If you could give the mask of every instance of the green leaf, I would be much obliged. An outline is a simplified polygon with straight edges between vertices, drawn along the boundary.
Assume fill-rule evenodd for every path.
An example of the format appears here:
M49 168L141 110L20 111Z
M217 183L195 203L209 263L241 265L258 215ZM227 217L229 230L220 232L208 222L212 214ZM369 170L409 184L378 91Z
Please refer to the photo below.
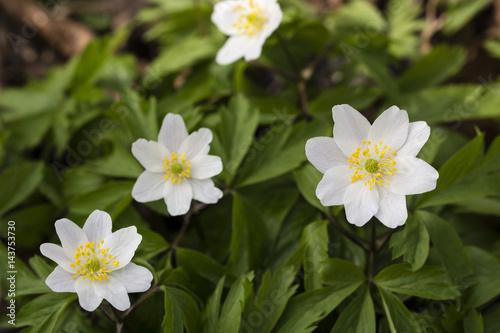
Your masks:
M218 49L218 43L214 43L214 39L205 37L190 37L184 39L162 52L150 65L142 81L142 82L145 87L154 87L167 75L178 71L184 68L192 65L202 60L214 57L214 56Z
M123 120L132 136L136 140L142 138L149 140L157 140L158 134L159 132L157 120L157 101L153 96L146 102L137 91L128 90L122 94L122 100L114 107L120 110L120 119Z
M491 3L489 0L476 0L474 1L465 1L457 2L449 7L446 12L445 15L446 20L443 27L442 31L446 34L450 35L456 32L469 22L471 21L474 16L478 13L486 6Z
M346 260L334 258L330 258L327 262L322 265L320 271L324 284L329 285L333 285L339 287L346 287L354 285L358 286L362 284L366 279L364 274L362 270L356 265Z
M37 187L43 178L43 164L40 162L23 162L21 165L5 169L0 178L0 188L3 189L0 193L0 216L26 199Z
M223 276L218 282L215 290L208 300L205 308L203 314L203 333L216 333L219 325L219 313L222 293L224 285L225 277Z
M292 285L296 277L299 266L287 265L289 266L282 266L275 271L272 275L268 269L262 279L259 291L254 303L247 303L245 307L243 323L242 329L251 327L251 330L263 333L270 333L278 321L284 310L289 300L293 295L297 289L297 285Z
M446 190L448 188L457 183L470 173L473 168L478 165L483 153L484 134L478 136L472 140L465 146L452 156L439 170L439 178L437 182L436 189L433 191L422 195L417 206L424 207L436 204L442 204L447 202L447 197L455 195L453 188ZM474 180L471 185L474 185ZM443 194L439 192L444 191Z
M190 294L183 290L170 287L162 287L165 294L165 315L163 323L165 333L177 332L182 333L183 331L183 325L188 333L195 333L199 332L201 321L201 314L197 303Z
M259 117L259 113L250 107L249 101L242 95L238 94L230 100L228 107L223 107L220 112L221 116L221 122L216 133L222 149L220 156L223 162L224 168L222 175L228 185L231 183L236 173L238 168L251 145L253 141L253 137L258 124Z
M428 231L433 244L436 249L443 264L446 268L452 278L460 279L473 273L472 265L460 238L454 229L445 221L438 216L429 212L423 211L417 211L415 214L417 219L424 223Z
M366 287L362 292L357 295L342 312L335 324L331 332L332 333L376 333L376 325L374 305L369 291Z
M314 231L310 233L311 228L304 229L303 237L301 241L305 246L305 255L303 263L304 275L304 286L307 291L317 289L322 287L322 277L320 274L320 269L328 271L333 264L333 260L328 261L328 229L327 231L328 221L323 221L318 223L318 229L312 227ZM326 268L322 266L326 264Z
M297 184L298 188L308 203L317 208L325 213L328 213L328 208L322 205L320 201L316 195L316 189L319 183L323 176L323 174L316 169L312 164L306 163L305 165L298 169L293 172L295 180Z
M500 309L498 306L494 311L488 312L488 313L484 315L484 323L485 333L496 333L500 331Z
M484 328L483 319L481 315L476 310L472 309L470 310L469 310L464 318L464 333L482 333L484 332Z
M417 91L421 89L436 85L448 78L457 73L464 64L466 60L466 54L463 48L459 47L451 47L442 45L435 48L428 54L419 59L413 66L402 75L399 81L400 89L402 93L407 93Z
M142 240L135 254L137 257L141 257L147 260L152 258L161 252L166 250L169 245L165 239L161 235L147 228L138 227L137 230L140 235L142 235Z
M380 286L390 291L408 295L416 296L424 298L440 300L455 299L460 294L448 276L445 270L441 268L433 266L425 266L414 272L408 264L395 264L383 269L375 278L375 282Z
M241 320L241 316L245 307L245 301L249 293L253 292L253 286L252 281L255 273L251 272L238 278L232 286L227 296L222 308L217 332L237 333L239 330Z
M379 291L382 298L383 305L387 320L388 321L391 333L405 332L408 333L421 333L422 330L417 321L413 317L401 300L394 295L390 292L381 287L377 286Z
M213 259L199 252L193 250L182 248L178 248L176 252L176 256L178 264L183 267L192 271L214 283L217 283L224 276L226 276L225 282L228 284L233 283L236 279L230 272L230 271L227 267L223 266Z
M117 181L113 182L110 182L101 186L97 190L77 196L70 201L70 212L73 214L87 216L96 209L107 211L111 216L113 220L127 207L132 200L131 193L134 183L133 181Z
M408 57L412 58L417 54L419 43L419 36L420 32L425 25L425 22L419 18L423 7L410 0L392 0L387 4L388 12L388 24L390 28L389 33L390 44L389 48L389 52L398 58Z
M106 176L113 177L122 177L136 180L140 174L144 171L143 167L139 163L133 156L131 153L131 147L127 150L126 150L116 143L113 147L113 151L106 157L96 160L91 160L86 162L85 166L96 173Z
M251 147L238 179L237 186L241 187L257 183L277 177L291 171L299 166L306 158L304 151L305 144L308 139L315 136L324 135L326 126L324 122L312 121L308 123L302 122L293 125L289 122L279 124L272 127L256 142Z
M421 268L424 264L428 256L430 239L429 234L424 224L412 214L407 221L403 230L400 231L391 236L390 246L393 250L393 259L403 256L404 260L412 265L412 270L415 271Z
M279 333L286 333L290 332L299 333L313 332L318 322L324 318L338 306L342 301L356 290L362 282L348 284L343 284L335 285L309 291L300 294L292 298L289 302L275 329Z
M473 285L466 290L465 294L466 304L472 307L478 307L486 303L500 294L500 281L498 277L500 276L500 259L484 250L474 247L467 247L466 250L472 261L472 264L474 268L474 276L472 277Z
M21 308L16 317L16 327L30 326L30 330L25 330L22 332L55 332L55 328L63 313L70 303L77 299L77 294L59 293L50 293L38 297Z

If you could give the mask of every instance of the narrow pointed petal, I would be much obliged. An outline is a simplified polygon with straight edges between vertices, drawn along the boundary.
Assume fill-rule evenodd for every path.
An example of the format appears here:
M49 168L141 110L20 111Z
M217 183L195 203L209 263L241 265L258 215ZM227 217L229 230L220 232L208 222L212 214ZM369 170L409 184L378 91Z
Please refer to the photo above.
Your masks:
M430 128L425 121L419 121L417 122L413 122L409 124L409 129L408 136L405 142L401 148L396 152L401 155L406 156L406 155L415 157L419 152L429 138L430 134Z
M75 293L76 291L75 287L76 279L73 279L74 274L68 272L64 270L58 265L51 274L46 278L45 282L50 289L55 292L66 292Z
M132 144L132 153L145 169L152 172L162 172L163 168L163 163L167 156L170 158L171 154L167 148L159 143L154 141L149 141L144 139L140 139Z
M62 269L69 273L75 273L77 269L71 266L74 262L74 260L70 259L66 254L63 249L63 248L55 244L49 243L45 243L40 246L40 251L43 255L57 263ZM76 246L73 255L73 257L76 252Z
M192 188L189 181L183 181L181 184L177 183L173 184L169 184L166 188L165 195L165 200L169 214L173 216L183 215L187 213L190 207L193 197L193 193Z
M406 203L406 199L404 195L400 195L389 192L383 188L377 187L379 195L379 209L375 216L386 226L390 228L395 228L404 224L408 217L408 213Z
M335 141L338 146L346 156L350 156L362 144L362 140L366 140L371 126L367 119L359 112L347 104L337 105L333 107L333 118L335 122L333 132Z
M113 276L111 273L108 277L109 281L94 281L93 286L96 294L105 299L115 308L120 311L126 311L130 306L130 300L128 296L127 291L125 287L121 281Z
M190 179L189 181L192 187L193 193L193 199L194 199L207 204L213 204L217 202L223 195L222 191L219 188L215 187L214 182L210 179L199 180L197 179Z
M142 236L137 233L137 228L134 226L130 226L132 227L123 228L113 233L104 239L104 242L102 246L103 249L109 248L108 253L113 256L117 257L108 261L110 262L119 261L119 267L116 268L112 266L110 266L113 272L118 270L126 266L130 261L134 255L137 248L141 242Z
M396 151L404 144L407 139L408 135L409 121L408 114L405 110L401 110L396 106L392 106L381 114L372 125L368 135L368 140L376 144L382 141L382 145L386 145Z
M337 145L333 138L325 137L316 137L308 140L305 147L306 155L308 159L320 172L325 173L331 168L341 165L345 165L349 162L347 158Z
M83 230L86 234L90 242L98 242L106 237L112 233L112 221L110 215L106 212L98 210L94 210L90 215L83 226Z
M132 196L136 201L141 202L149 202L158 200L163 198L164 187L167 182L164 178L164 173L155 173L147 171L144 171L139 177L133 187L132 192Z
M151 287L151 283L153 279L152 273L146 268L135 264L131 262L127 266L120 270L112 274L114 278L120 281L125 287L128 293L134 293L147 291Z
M347 187L351 185L351 178L353 171L346 165L341 165L329 169L325 174L319 184L316 190L316 195L320 201L323 206L340 205L344 203L344 196L346 192Z
M190 173L191 177L197 179L207 179L212 177L221 173L223 169L221 158L219 156L209 155L201 156L203 155L199 155L195 159L191 160L191 164Z
M366 186L363 181L358 180L347 187L344 197L344 205L348 222L357 226L360 227L366 224L375 214L379 208L379 195L376 189L369 190L369 186Z
M188 137L188 133L183 119L180 115L169 113L164 119L159 133L158 140L159 143L164 146L171 152L178 152L179 149L183 141Z
M402 156L396 155L394 159L396 162L396 171L394 171L394 176L390 177L390 185L385 189L395 194L406 195L410 195L424 193L435 189L439 173L434 168L424 161L418 158L409 156Z
M95 310L101 303L103 298L97 294L94 290L92 281L87 278L85 279L79 278L76 279L75 288L77 294L78 294L80 306L85 310L91 312Z
M206 128L202 128L197 131L190 134L187 139L183 142L179 150L179 154L180 153L186 154L187 160L191 160L202 154L201 153L205 151L207 146L209 145L213 138L212 132Z
M88 242L88 238L83 230L73 222L68 219L64 218L56 221L55 226L56 232L61 242L64 252L68 258L73 258L76 252L77 246L84 245Z

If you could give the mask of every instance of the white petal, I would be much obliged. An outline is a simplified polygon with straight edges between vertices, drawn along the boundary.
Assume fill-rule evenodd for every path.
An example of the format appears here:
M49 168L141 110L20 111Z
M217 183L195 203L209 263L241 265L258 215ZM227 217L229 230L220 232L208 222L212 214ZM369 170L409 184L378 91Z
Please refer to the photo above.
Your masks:
M366 118L360 113L349 105L344 104L342 105L337 105L333 107L333 118L335 123L333 130L335 142L345 155L349 156L356 151L356 149L362 145L362 141L367 139L370 128L370 124Z
M84 225L83 230L86 234L90 242L98 242L106 237L112 233L112 221L110 215L106 212L98 210L94 210L90 215Z
M265 42L266 38L267 37L262 34L260 34L256 36L253 36L249 39L247 47L247 51L245 52L244 57L245 61L250 61L255 60L259 58L262 52L262 48Z
M73 258L76 252L77 246L84 245L88 242L88 238L83 230L73 222L68 219L64 218L56 221L55 226L56 232L61 242L64 252L68 258Z
M155 173L147 171L144 171L138 178L132 190L132 196L136 201L141 202L146 202L155 201L163 198L163 194L166 181L164 178L164 173Z
M390 228L395 228L405 223L407 219L408 215L405 196L391 193L384 189L377 186L378 191L379 195L379 209L375 216L386 226Z
M232 25L240 19L241 14L234 10L237 7L241 5L241 1L219 1L214 6L214 10L211 16L212 21L222 33L231 36L239 34L239 31Z
M275 0L262 0L262 7L266 12L268 21L265 25L263 29L262 34L267 38L278 28L281 23L283 16L283 14L279 5Z
M178 152L181 145L184 140L188 137L188 133L183 119L180 115L169 113L165 117L161 126L158 138L158 142L169 150L169 152Z
M238 36L234 36L229 38L224 45L218 52L216 58L216 62L221 65L227 65L234 62L239 59L243 57L247 50L248 37L244 35L240 35Z
M165 202L167 206L167 209L170 215L175 216L182 215L188 212L193 197L193 193L192 188L188 180L181 183L176 183L174 184L170 183L166 186L165 197Z
M148 141L144 139L140 139L132 144L132 153L145 169L152 172L161 172L163 169L163 165L164 161L167 156L170 158L171 154L167 148L157 142L153 141Z
M335 142L334 138L324 137L316 137L308 140L305 147L306 155L308 159L320 172L325 173L329 169L336 166L345 165L349 162L347 158L340 149Z
M367 223L375 214L379 208L379 197L378 192L375 188L370 191L369 186L366 186L363 181L359 180L353 183L349 186L347 188L343 199L348 222L357 226L360 227Z
M219 188L215 187L214 182L210 179L199 180L194 178L189 180L190 185L191 184L193 192L193 199L194 199L207 204L213 204L217 202L223 195L222 191Z
M62 247L55 244L49 243L45 243L40 246L40 250L43 255L57 263L62 269L69 273L76 273L76 267L72 267L69 265L74 264L74 260L71 260L65 253ZM77 252L75 247L73 255Z
M79 298L79 303L81 307L87 311L93 312L101 303L103 298L94 291L93 284L96 281L91 281L87 278L85 279L80 278L76 279L75 288Z
M368 140L377 144L382 140L382 145L386 145L396 151L404 144L408 136L409 121L408 114L405 110L401 110L396 106L392 106L381 114L374 122L368 134Z
M409 156L401 156L397 155L393 158L396 162L394 176L390 177L389 181L391 185L387 186L386 190L396 194L404 195L408 195L424 193L435 189L439 173L430 165L424 161L418 158Z
M191 164L190 173L191 177L197 179L207 179L212 177L222 172L223 167L221 159L219 156L208 155L202 156L204 155L199 155L195 159L191 160Z
M53 272L46 278L45 282L50 289L55 292L68 292L75 293L76 291L75 287L76 279L73 279L74 274L72 274L64 270L58 265Z
M188 137L182 144L178 152L186 154L187 159L191 160L199 155L203 152L206 151L206 147L209 145L213 138L212 132L206 128L202 128L195 132L191 133Z
M405 142L401 148L397 152L398 154L403 155L416 156L427 141L430 135L430 128L425 121L419 121L417 122L413 122L409 124L409 129L407 138Z
M340 165L329 169L325 174L322 179L319 183L316 191L316 195L321 202L321 204L325 206L340 205L344 203L344 196L347 188L351 183L351 177L355 171L350 170L348 165Z
M113 272L124 267L129 263L133 256L142 239L141 235L137 233L137 228L134 226L130 226L132 227L123 228L113 233L104 239L104 242L101 248L109 248L108 254L116 257L113 261L119 261L119 267L117 268L113 267L111 268Z
M113 276L113 274L109 274L108 277L109 281L92 281L95 282L93 285L96 294L105 299L114 307L120 311L125 311L131 306L130 301L125 287L121 281Z
M151 287L151 283L153 279L152 273L146 268L142 266L139 266L131 262L127 266L120 270L112 273L113 278L119 280L125 287L127 292L130 293L143 292L147 290Z

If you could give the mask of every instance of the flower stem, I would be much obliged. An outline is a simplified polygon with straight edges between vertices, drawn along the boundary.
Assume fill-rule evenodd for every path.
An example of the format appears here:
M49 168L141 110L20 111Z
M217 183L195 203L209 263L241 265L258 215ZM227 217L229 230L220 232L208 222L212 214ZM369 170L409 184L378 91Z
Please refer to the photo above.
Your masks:
M161 286L159 283L157 283L152 287L128 309L124 312L122 314L122 321L133 311L143 303L155 293L160 290Z
M296 74L297 87L299 95L301 107L302 114L308 119L312 119L312 115L308 105L308 100L306 86L306 81L301 70L292 53L289 49L283 37L277 32L276 35L285 55L291 66Z
M368 282L372 282L373 281L374 273L374 269L375 255L377 251L376 247L377 243L376 230L376 225L375 221L371 221L371 237L370 248L367 254L368 257L367 260L366 274Z
M370 247L370 244L363 239L352 233L343 227L333 216L329 216L330 223L341 233L350 240L359 246L366 251L369 251Z

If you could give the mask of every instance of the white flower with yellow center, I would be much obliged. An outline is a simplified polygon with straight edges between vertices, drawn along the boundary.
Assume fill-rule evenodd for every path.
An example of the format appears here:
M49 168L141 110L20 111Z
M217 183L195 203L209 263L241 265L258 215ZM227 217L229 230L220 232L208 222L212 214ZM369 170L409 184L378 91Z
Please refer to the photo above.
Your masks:
M222 191L215 186L211 178L222 171L222 162L220 157L207 154L210 148L209 144L212 140L212 133L208 128L203 128L189 135L182 117L174 114L167 114L163 121L158 138L158 142L140 139L132 144L132 153L146 170L139 176L132 191L132 197L139 202L149 202L164 198L168 211L172 216L185 214L189 210L192 199L209 204L216 203L222 196Z
M217 3L214 7L214 11L212 15L212 22L217 26L220 31L229 36L229 38L217 54L216 62L222 65L229 64L243 57L248 61L254 60L260 57L263 45L268 37L277 29L281 22L282 18L282 12L279 5L276 0L225 0Z
M309 139L306 145L306 154L308 159L324 176L318 185L316 195L324 206L344 205L348 222L363 227L374 215L387 227L394 228L405 223L408 215L406 205L405 195L420 194L434 189L439 175L434 168L416 156L429 137L431 128L423 121L409 123L408 113L394 106L383 112L371 126L363 115L348 105L338 105L333 108L334 130L334 138L320 137Z
M45 282L53 292L64 292L77 293L81 307L88 311L94 311L100 304L104 298L118 310L123 311L130 307L129 293L144 292L150 288L153 277L149 270L130 262L143 237L137 233L136 227L124 228L112 233L112 222L110 216L106 212L95 210L88 218L82 229L68 219L61 219L55 222L56 232L61 242L62 247L55 244L45 243L40 246L41 253L58 264L54 271L48 276Z

